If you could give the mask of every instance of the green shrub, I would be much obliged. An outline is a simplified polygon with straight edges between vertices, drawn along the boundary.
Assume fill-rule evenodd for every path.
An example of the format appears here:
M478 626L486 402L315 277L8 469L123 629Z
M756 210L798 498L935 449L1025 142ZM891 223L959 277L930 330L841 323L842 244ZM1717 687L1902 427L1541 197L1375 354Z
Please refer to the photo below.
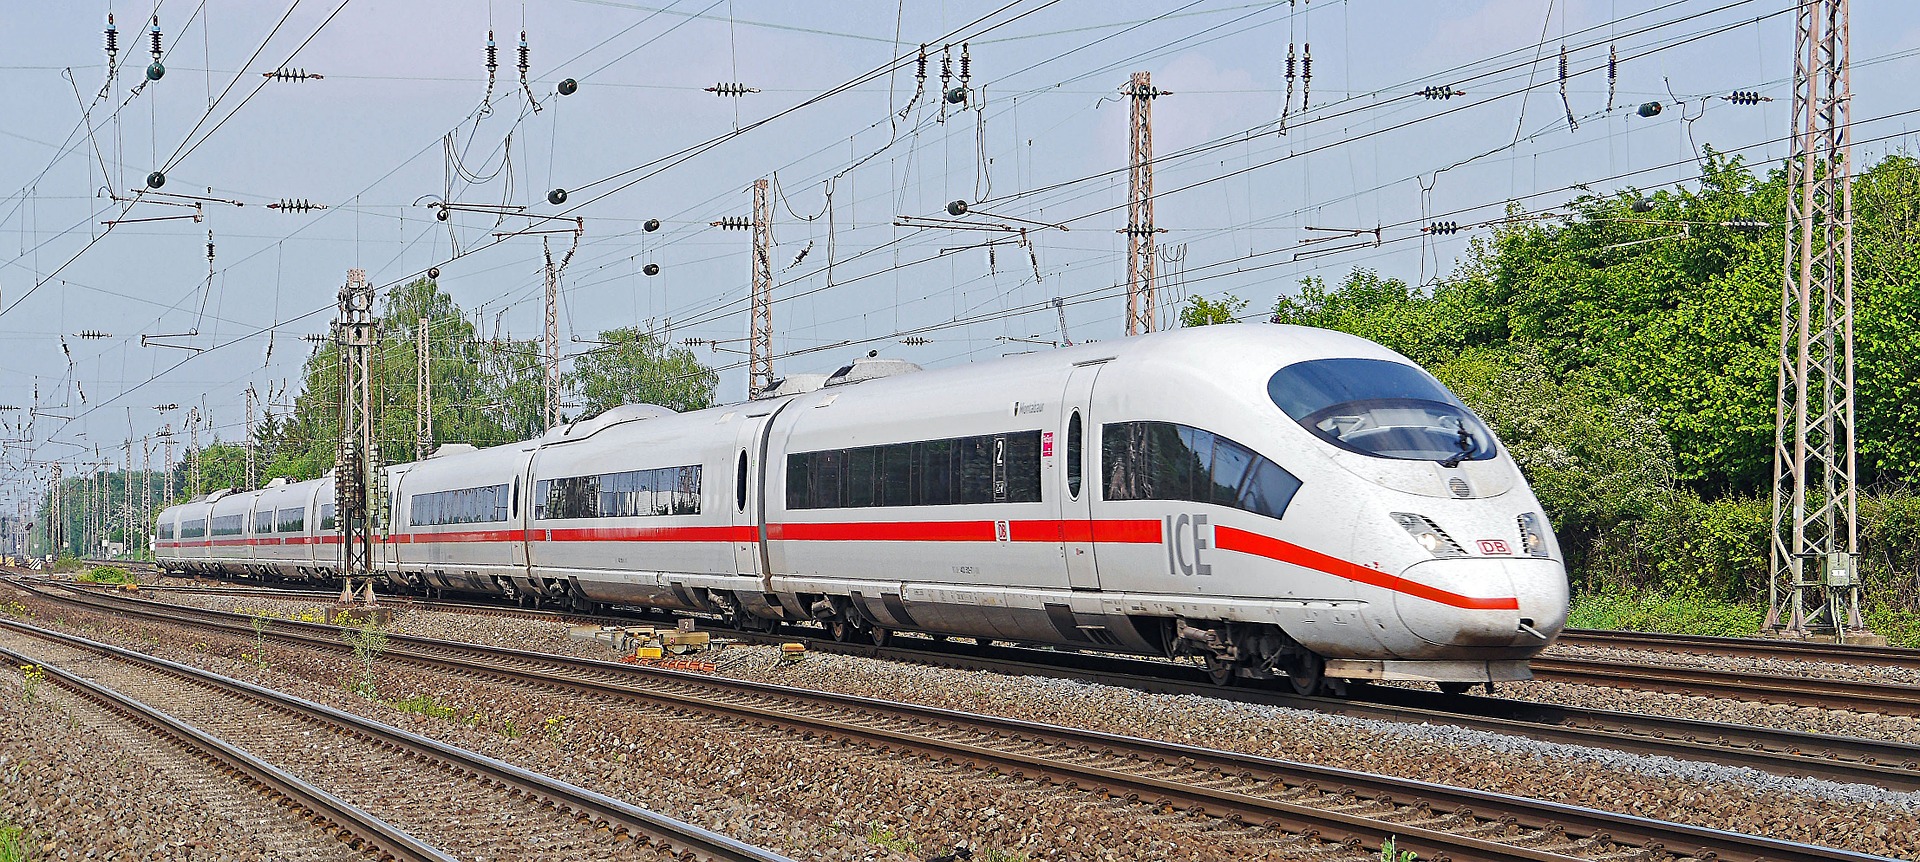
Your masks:
M1721 636L1753 636L1765 620L1764 602L1730 602L1694 594L1671 594L1650 590L1641 591L1625 588L1620 590L1585 592L1575 595L1568 626L1580 628L1660 632Z
M137 583L137 579L125 570L117 567L107 566L99 566L75 576L76 581L109 585Z

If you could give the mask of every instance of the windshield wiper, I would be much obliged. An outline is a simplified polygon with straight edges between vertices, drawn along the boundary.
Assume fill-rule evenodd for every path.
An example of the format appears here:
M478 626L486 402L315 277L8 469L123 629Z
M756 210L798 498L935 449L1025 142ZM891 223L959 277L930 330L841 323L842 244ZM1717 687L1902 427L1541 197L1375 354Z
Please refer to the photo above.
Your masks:
M1473 454L1477 449L1477 445L1470 430L1462 423L1458 429L1458 441L1461 451L1439 462L1445 468L1457 468L1462 460Z

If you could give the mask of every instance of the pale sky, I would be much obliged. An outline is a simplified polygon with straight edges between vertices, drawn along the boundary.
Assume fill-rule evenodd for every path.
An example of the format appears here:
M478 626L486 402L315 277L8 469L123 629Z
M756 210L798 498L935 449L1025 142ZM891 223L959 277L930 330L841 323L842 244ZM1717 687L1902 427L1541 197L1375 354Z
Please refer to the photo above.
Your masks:
M0 403L26 409L41 390L32 444L10 444L0 465L22 480L27 459L79 461L150 434L202 403L223 440L242 436L244 388L294 385L350 266L389 286L438 265L441 284L464 308L520 338L538 335L541 317L540 236L495 237L532 221L459 213L452 238L425 203L506 204L585 218L585 239L563 278L561 338L571 353L603 328L673 324L672 340L745 338L749 234L708 226L719 217L748 215L752 180L777 176L774 341L779 372L828 371L871 349L933 367L986 360L1060 339L1052 297L1063 297L1074 340L1119 338L1123 326L1128 106L1114 94L1134 70L1153 73L1153 137L1158 164L1156 218L1168 256L1184 251L1161 292L1168 317L1183 295L1240 295L1256 313L1311 274L1335 280L1357 265L1412 281L1446 276L1480 226L1424 242L1419 225L1442 218L1478 226L1509 206L1549 212L1587 182L1597 190L1690 184L1707 144L1770 167L1786 154L1793 32L1788 0L1499 0L1453 3L1388 0L947 3L561 0L160 0L166 75L133 94L147 64L153 0L0 1L0 344ZM1920 5L1854 3L1854 120L1860 165L1903 146L1918 116ZM117 203L164 165L167 191L246 203L204 202L204 221L100 222L192 214L185 207ZM1008 232L897 227L897 216L940 217L949 200L969 201L975 222L1032 226L1025 248ZM942 45L950 40L957 77L962 40L970 43L972 95L963 109L938 100ZM721 399L744 398L743 356L697 348L702 359L722 366ZM119 25L122 68L108 89L101 31L110 10ZM880 72L932 42L927 92L915 102L914 61ZM531 49L532 112L514 63L523 26ZM491 26L501 58L487 116L484 45ZM1312 82L1285 80L1289 45L1312 56ZM323 80L265 81L280 66L325 75ZM303 198L328 209L285 214L265 204ZM1745 107L1717 98L1748 89L1775 100ZM1443 84L1466 92L1442 102L1408 95ZM735 98L704 91L730 81L760 90ZM1563 43L1571 73L1563 105L1558 71ZM0 413L18 439L26 410ZM1619 57L1609 109L1608 50ZM578 79L577 94L555 95L562 78ZM208 230L217 249L209 285Z

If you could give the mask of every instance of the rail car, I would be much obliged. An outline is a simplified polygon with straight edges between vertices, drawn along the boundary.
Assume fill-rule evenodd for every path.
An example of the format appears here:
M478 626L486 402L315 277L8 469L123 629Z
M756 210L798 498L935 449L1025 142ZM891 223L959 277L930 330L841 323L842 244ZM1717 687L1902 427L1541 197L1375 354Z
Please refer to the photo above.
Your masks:
M1542 510L1510 455L1480 419L1417 364L1373 342L1332 331L1277 325L1227 325L1169 332L933 370L869 355L804 391L687 413L634 404L554 428L538 439L484 449L448 444L426 460L388 467L374 565L389 589L486 594L582 607L623 604L716 615L744 627L817 620L839 638L885 641L896 631L1200 659L1216 681L1284 678L1303 693L1374 679L1427 680L1448 688L1531 677L1527 662L1565 625L1569 591L1562 556ZM325 582L339 575L330 478L199 499L161 513L155 555L168 569Z

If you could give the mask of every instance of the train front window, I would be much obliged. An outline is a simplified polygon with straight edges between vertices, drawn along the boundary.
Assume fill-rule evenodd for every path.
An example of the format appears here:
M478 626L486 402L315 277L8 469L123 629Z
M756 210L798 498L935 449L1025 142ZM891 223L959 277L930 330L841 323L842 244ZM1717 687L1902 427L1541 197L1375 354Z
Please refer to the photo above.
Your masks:
M1471 411L1436 381L1413 366L1381 360L1354 358L1310 360L1283 367L1270 378L1267 392L1276 405L1311 432L1335 446L1369 456L1407 460L1433 460L1452 466L1463 460L1485 460L1494 457L1496 449L1491 432Z

